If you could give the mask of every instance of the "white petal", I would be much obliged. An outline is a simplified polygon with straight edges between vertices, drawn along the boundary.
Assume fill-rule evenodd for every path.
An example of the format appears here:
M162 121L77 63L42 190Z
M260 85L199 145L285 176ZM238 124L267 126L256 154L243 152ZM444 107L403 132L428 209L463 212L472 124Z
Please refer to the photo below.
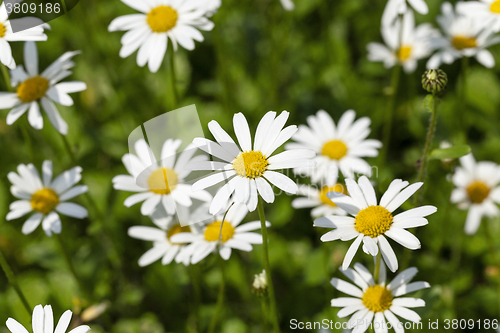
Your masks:
M351 245L348 250L343 261L342 267L344 270L348 268L353 258L356 253L359 246L363 238L363 234L360 234Z
M29 217L23 225L22 229L22 233L26 235L29 234L35 230L40 224L44 215L40 213L35 213Z
M240 146L243 151L251 151L252 149L250 130L247 121L245 117L242 113L234 114L233 121L234 131L237 137Z
M398 263L397 258L392 248L387 240L383 235L379 235L377 238L381 253L385 263L389 269L393 272L395 272L398 268Z
M412 195L424 184L421 182L419 183L415 183L410 185L399 193L395 197L385 208L391 212L392 212L398 208Z
M410 249L415 250L420 248L421 247L420 242L417 237L416 238L413 234L406 230L392 226L389 230L385 232L385 235L389 237L400 244Z
M71 217L82 219L88 216L88 210L81 206L81 205L69 202L62 202L57 206L55 210L60 213Z
M337 278L332 278L331 283L333 287L340 291L344 293L355 297L362 298L363 294L362 290L347 282L339 279Z
M9 330L13 333L28 333L28 331L20 323L15 320L11 318L8 318L6 322L6 325Z
M286 175L273 171L267 171L264 173L264 177L270 182L277 187L286 192L292 194L296 194L298 189L298 187L296 183Z
M60 318L54 333L65 333L70 323L72 315L72 313L70 310L66 310Z

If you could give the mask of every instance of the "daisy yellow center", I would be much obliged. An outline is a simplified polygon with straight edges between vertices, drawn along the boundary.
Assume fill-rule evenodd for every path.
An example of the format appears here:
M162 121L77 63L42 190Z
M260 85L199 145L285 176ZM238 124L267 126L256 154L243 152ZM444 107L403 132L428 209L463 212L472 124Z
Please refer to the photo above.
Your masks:
M373 286L369 286L365 292L362 298L363 304L371 311L376 312L374 313L381 312L387 310L391 307L393 299L393 295L386 287L378 285Z
M347 153L348 149L346 145L343 141L339 140L333 140L328 142L323 146L322 151L322 155L327 156L332 159L337 160L339 160L344 157Z
M59 198L55 191L51 189L47 188L42 188L44 189L39 190L32 195L31 200L31 205L33 209L43 214L47 214L54 210L59 203Z
M374 238L384 233L389 230L393 222L393 217L391 213L384 207L378 205L373 207L373 205L359 211L355 219L355 229L359 232L367 236Z
M23 103L27 103L35 101L40 99L45 96L45 94L49 87L49 81L41 76L36 76L26 80L22 83L21 83L17 89L17 94L19 98Z
M0 38L3 38L5 36L6 32L6 28L1 22L0 25Z
M233 167L236 172L240 177L244 177L254 179L262 176L267 169L269 163L265 155L264 155L259 151L249 151L240 153L233 162Z
M167 232L167 240L173 245L183 245L183 243L172 243L170 240L171 237L176 234L184 232L189 232L191 231L189 226L182 226L178 224L170 228Z
M490 192L490 191L489 187L482 182L476 181L468 186L466 190L470 200L472 203L479 204L483 202L488 196Z
M327 193L333 191L345 194L347 195L347 192L344 186L340 184L336 184L335 186L331 187L325 186L321 189L320 194L320 199L322 203L333 207L337 207L337 205L330 200L327 196Z
M493 2L490 6L490 11L497 14L500 14L500 0L497 0ZM1 32L1 29L0 31ZM0 35L1 37L1 34Z
M150 191L151 191L157 194L169 194L175 188L178 183L178 177L174 170L166 168L160 168L151 174L148 180L148 184Z
M228 221L224 221L221 232L221 227L222 221L217 221L212 223L207 226L204 235L206 241L213 242L219 240L219 235L221 235L221 239L223 243L224 243L233 237L235 230L233 226Z
M147 17L147 21L152 31L157 33L161 33L166 32L170 30L175 27L178 19L178 14L176 10L169 6L160 6L153 9L148 13Z
M412 50L411 46L404 46L400 47L397 53L397 56L400 62L404 62L405 61L410 57Z
M473 48L477 46L476 39L472 37L469 37L461 36L457 36L453 37L452 42L453 46L458 50L461 50L469 48Z

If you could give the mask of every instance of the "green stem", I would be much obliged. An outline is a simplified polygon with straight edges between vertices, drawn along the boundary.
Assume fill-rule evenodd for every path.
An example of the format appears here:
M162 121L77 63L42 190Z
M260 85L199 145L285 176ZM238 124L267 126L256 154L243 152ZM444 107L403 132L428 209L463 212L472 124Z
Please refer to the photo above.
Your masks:
M82 293L89 296L91 300L93 298L92 297L91 293L87 291L84 284L77 273L68 250L67 249L64 243L60 234L55 234L54 236L56 239L58 243L64 258L71 273L77 282Z
M437 110L439 102L439 98L433 93L433 100L432 104L431 117L427 133L426 141L422 158L421 158L419 171L418 176L418 182L422 182L425 181L428 158L432 144L436 127L437 121ZM421 199L423 190L420 190L417 196L415 196L415 204L419 203Z
M32 310L28 303L26 298L23 293L18 284L14 274L12 270L8 264L2 252L0 250L0 265L6 276L9 282L12 286L16 292L24 306L24 307L30 316L31 316L32 312Z
M10 76L8 72L8 70L6 66L2 64L0 64L1 69L3 77L4 77L4 81L6 86L7 91L13 91L13 87L11 85L10 80Z
M262 318L262 328L261 332L264 333L268 332L267 331L267 311L268 313L266 301L265 297L261 297Z
M258 202L258 209L259 217L261 222L261 226L263 241L263 252L264 268L266 272L266 276L268 287L268 294L272 319L273 320L274 332L280 332L277 312L275 295L274 290L271 273L271 268L269 263L268 244L268 237L264 210L262 198L259 195Z
M400 76L401 69L399 65L395 65L392 70L391 83L391 95L389 99L388 105L385 122L383 137L383 147L382 160L385 160L388 154L389 149L389 145L391 137L396 100L397 93L399 84Z
M72 164L75 165L77 164L77 161L74 153L68 140L66 135L60 134L61 138L62 137L65 148L67 152L70 157Z
M65 1L66 0L61 0L61 5L62 3L63 10L66 15L67 12L67 7Z
M169 62L170 76L169 74L170 79L170 83L172 91L172 110L176 109L178 101L178 97L177 84L175 69L175 55L173 47L173 46L172 42L171 44L168 48L169 54Z
M375 283L378 283L379 281L379 277L381 261L381 254L380 249L377 255L374 271L374 279Z

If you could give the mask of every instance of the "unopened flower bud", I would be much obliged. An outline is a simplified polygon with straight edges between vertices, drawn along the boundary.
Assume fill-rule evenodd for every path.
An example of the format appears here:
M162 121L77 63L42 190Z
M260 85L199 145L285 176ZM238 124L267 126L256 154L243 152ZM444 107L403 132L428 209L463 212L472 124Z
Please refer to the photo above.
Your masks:
M252 289L255 294L259 296L263 296L266 295L267 291L267 279L265 270L263 270L262 273L254 275L254 280L252 285Z
M422 84L423 88L430 93L435 94L439 94L443 92L447 85L448 81L447 74L443 71L439 69L432 69L425 72L422 76Z

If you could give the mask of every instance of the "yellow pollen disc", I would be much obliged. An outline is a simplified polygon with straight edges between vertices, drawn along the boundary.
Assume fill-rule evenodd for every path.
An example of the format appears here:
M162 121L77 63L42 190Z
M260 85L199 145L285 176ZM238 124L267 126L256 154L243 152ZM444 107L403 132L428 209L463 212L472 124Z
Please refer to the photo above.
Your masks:
M405 61L410 57L412 50L411 46L404 46L400 47L397 53L397 56L400 62L404 62Z
M49 87L49 81L41 76L37 76L30 78L25 81L19 85L17 89L17 93L19 98L23 103L27 103L35 101L40 99L45 96L45 94Z
M178 183L178 177L174 170L166 168L160 168L151 174L148 180L148 184L150 191L151 191L157 194L168 194L175 188Z
M355 219L355 229L359 232L367 236L374 238L384 233L389 230L393 222L393 217L391 213L384 207L378 205L374 206L372 205L358 212Z
M493 2L490 7L490 11L497 14L500 14L500 0L497 0ZM1 35L1 28L0 30L0 37Z
M483 202L488 196L490 192L490 191L489 187L482 182L477 181L469 185L466 190L470 200L472 203L479 204Z
M6 32L6 28L1 22L0 25L0 38L3 38L5 36Z
M337 205L330 200L327 196L327 193L333 191L345 194L346 195L348 194L344 186L342 185L337 183L335 186L331 187L325 186L321 189L320 194L320 198L321 202L325 204L333 207L337 207Z
M339 160L344 157L347 153L348 149L346 145L343 141L339 140L333 140L328 142L323 146L322 151L322 155L327 156L332 159L337 160Z
M169 6L160 6L153 9L148 13L147 17L147 21L152 31L157 33L161 33L166 32L170 30L175 27L177 22L178 16L177 12Z
M228 221L224 221L222 228L222 233L221 230L221 225L222 221L217 221L212 223L207 226L204 235L205 239L210 242L219 241L219 236L221 233L221 239L223 243L224 243L233 237L235 230L233 226Z
M185 226L183 227L178 224L170 228L167 232L167 240L173 245L184 245L184 243L172 243L170 240L171 237L176 234L184 232L190 232L191 230L189 226Z
M469 48L473 48L477 46L476 39L472 37L459 36L455 36L454 38L453 36L452 42L453 46L458 50L461 50Z
M386 288L378 285L368 287L363 296L362 299L363 304L371 311L375 312L382 312L389 309L392 305L393 297L392 293Z
M233 162L233 167L236 172L240 177L244 177L254 179L262 176L267 169L269 163L266 157L259 151L250 151L246 152L243 152L238 155Z
M38 211L43 214L47 214L54 210L59 203L59 199L57 194L51 189L47 188L43 188L32 195L31 200L31 205L33 209Z

